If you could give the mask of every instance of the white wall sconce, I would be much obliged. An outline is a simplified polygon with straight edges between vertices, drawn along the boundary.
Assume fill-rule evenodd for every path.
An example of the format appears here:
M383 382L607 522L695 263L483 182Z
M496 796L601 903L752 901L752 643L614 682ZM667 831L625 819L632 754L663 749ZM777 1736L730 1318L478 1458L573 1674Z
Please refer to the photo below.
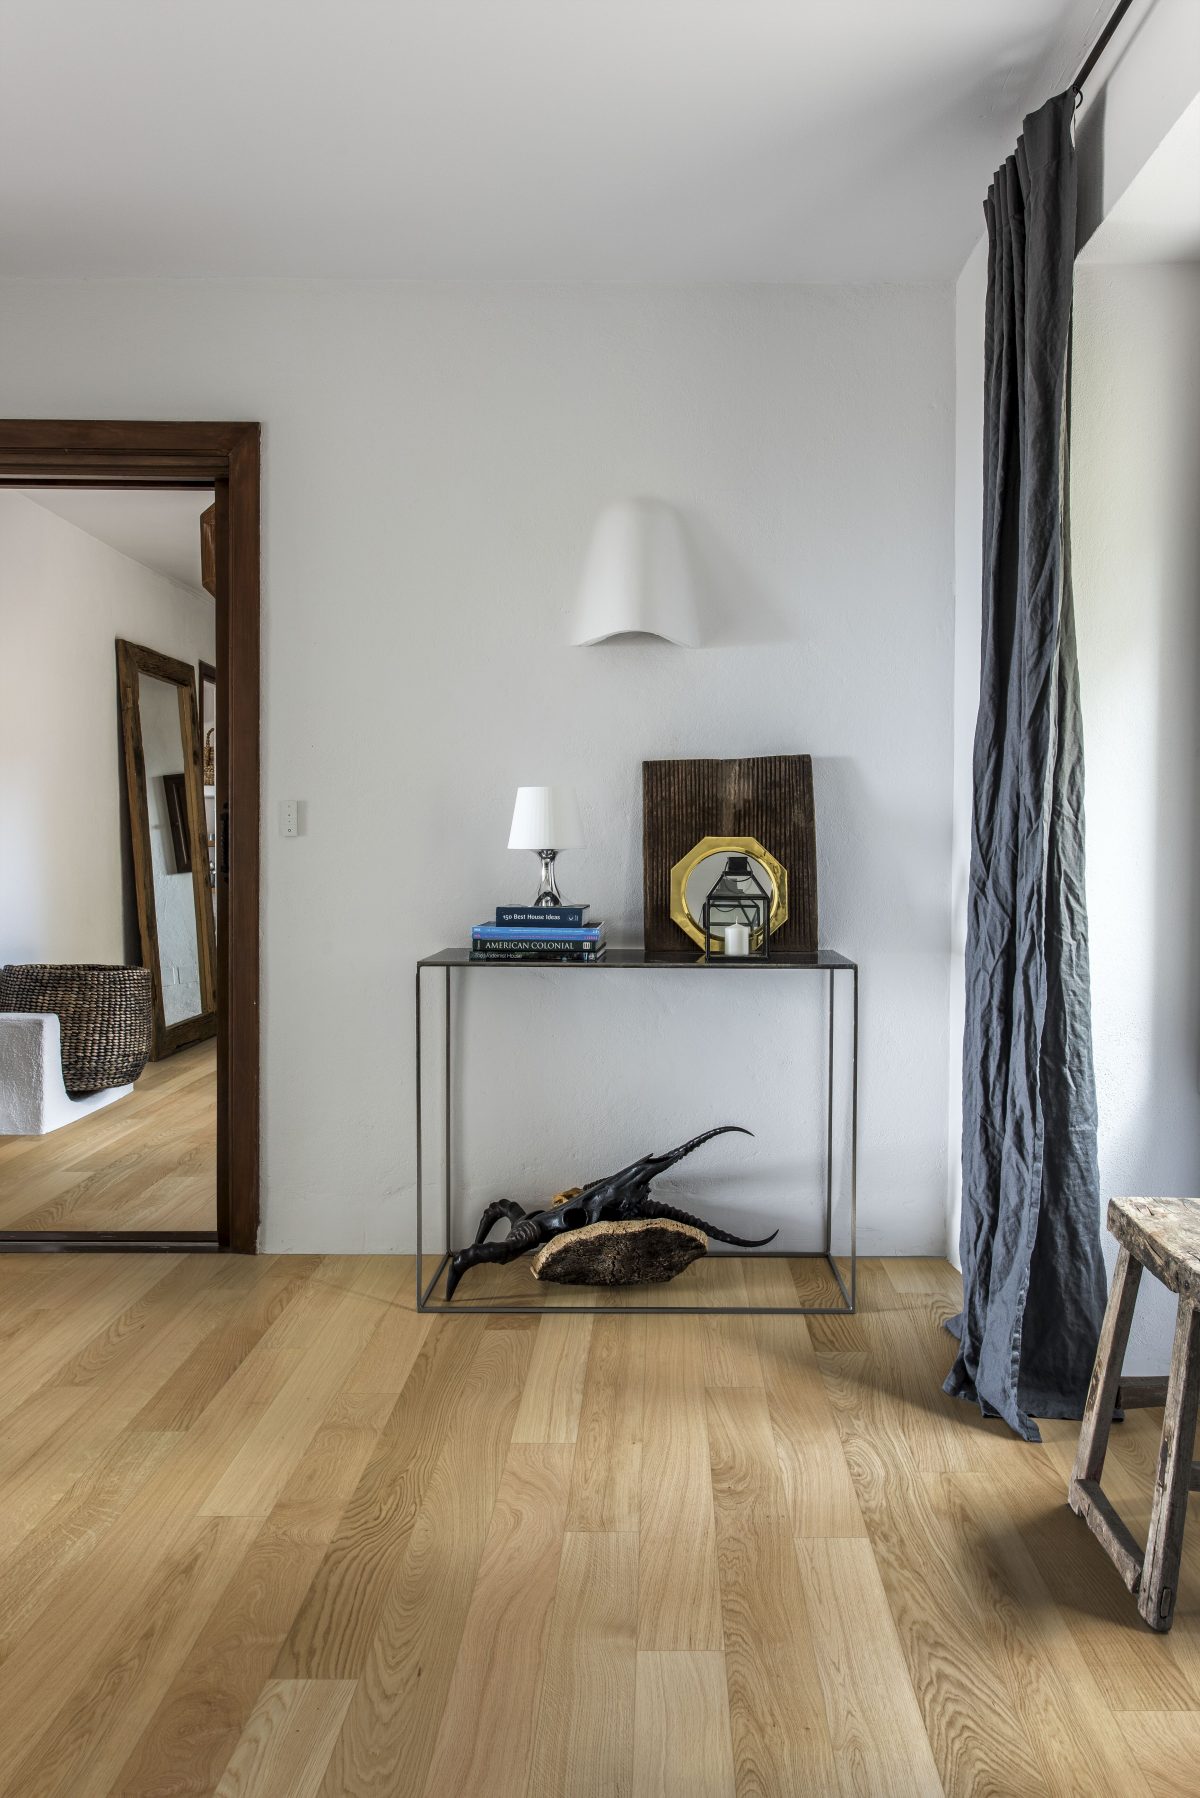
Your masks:
M606 506L597 518L579 590L570 641L577 646L592 645L614 637L632 634L653 635L682 646L698 646L703 642L698 589L685 526L678 512L664 501L642 498L618 501Z

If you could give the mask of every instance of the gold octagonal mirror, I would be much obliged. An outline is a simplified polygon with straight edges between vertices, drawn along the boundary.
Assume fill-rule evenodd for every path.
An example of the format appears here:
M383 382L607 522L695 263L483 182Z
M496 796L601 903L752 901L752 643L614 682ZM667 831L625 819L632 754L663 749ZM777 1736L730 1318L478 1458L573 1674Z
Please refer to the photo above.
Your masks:
M755 866L755 872L771 894L770 930L773 935L788 918L787 872L780 862L754 837L716 835L701 838L686 855L673 865L671 872L671 918L699 948L704 949L702 918L704 899L722 872L729 855L745 855ZM723 943L715 936L710 953L723 953Z

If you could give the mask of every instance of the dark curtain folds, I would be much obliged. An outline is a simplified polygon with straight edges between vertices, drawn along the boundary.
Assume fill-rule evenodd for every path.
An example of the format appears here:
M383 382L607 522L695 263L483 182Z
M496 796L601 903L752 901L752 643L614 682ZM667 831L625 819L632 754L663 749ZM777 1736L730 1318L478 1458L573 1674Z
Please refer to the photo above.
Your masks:
M989 243L985 368L982 684L975 737L972 848L966 957L961 1235L965 1309L952 1324L961 1346L945 1388L1004 1418L1023 1438L1040 1440L1033 1416L1076 1417L1082 1412L1104 1305L1084 870L1083 745L1070 577L1067 514L1069 355L1076 212L1073 95L1068 92L1027 118L1016 152L997 174L985 206Z

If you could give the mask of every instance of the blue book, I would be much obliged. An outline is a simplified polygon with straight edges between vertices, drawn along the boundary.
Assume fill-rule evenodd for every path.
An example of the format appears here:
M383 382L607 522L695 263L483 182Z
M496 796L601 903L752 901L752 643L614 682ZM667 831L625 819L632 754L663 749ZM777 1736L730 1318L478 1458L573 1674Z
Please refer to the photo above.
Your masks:
M603 940L603 927L600 923L580 928L535 928L528 926L501 926L489 923L476 926L472 932L473 944L491 944L496 946L547 947L583 947L594 946Z
M529 906L501 905L496 908L495 922L497 926L533 926L538 928L553 927L579 928L584 925L585 916L589 908L587 904L552 906Z

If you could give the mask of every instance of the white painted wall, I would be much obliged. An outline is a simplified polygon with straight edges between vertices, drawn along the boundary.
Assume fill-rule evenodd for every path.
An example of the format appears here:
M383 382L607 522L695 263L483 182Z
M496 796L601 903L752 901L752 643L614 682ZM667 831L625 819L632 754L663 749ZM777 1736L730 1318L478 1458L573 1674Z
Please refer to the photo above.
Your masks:
M1200 7L1195 0L1139 0L1123 22L1089 82L1077 119L1076 138L1079 166L1079 247L1090 240L1200 89Z
M215 616L212 602L132 561L19 492L0 490L0 878L0 962L125 962L133 895L123 894L120 718L117 697L115 643L120 636L190 662L215 656ZM129 953L138 954L135 923Z
M640 762L644 757L810 750L815 756L823 940L863 960L861 1247L931 1252L944 1237L952 614L952 314L949 288L541 289L338 284L13 283L0 290L0 368L9 412L25 415L261 418L265 427L264 1233L268 1249L404 1249L414 1241L412 971L416 954L458 941L498 902L533 890L534 862L504 847L517 783L569 780L581 794L589 846L562 858L564 886L605 916L614 940L640 937ZM727 1118L759 1133L695 1164L695 1194L752 1223L789 1223L788 1164L818 1126L821 1019L816 991L748 975L707 985L686 975L563 977L483 970L457 1017L469 1042L459 1159L473 1205L501 1191L531 1199ZM688 514L721 611L718 645L692 652L654 645L563 646L574 588L595 511L614 495L660 495ZM278 837L277 804L303 799L304 835ZM806 1149L802 1196L815 1218L818 1167Z
M1200 1194L1200 578L1195 496L1200 492L1200 266L1079 268L1076 275L1072 477L1074 572L1086 725L1089 900L1102 1194ZM1174 1305L1155 1281L1144 1280L1130 1348L1129 1371L1164 1372L1168 1364Z
M953 664L952 771L953 782L950 915L948 1130L946 1252L956 1267L960 1265L962 1109L962 1048L965 1017L965 955L971 847L972 754L979 695L981 652L981 622L984 390L983 386L984 324L987 283L987 242L981 238L960 275L955 289L955 512L954 516L955 614Z

